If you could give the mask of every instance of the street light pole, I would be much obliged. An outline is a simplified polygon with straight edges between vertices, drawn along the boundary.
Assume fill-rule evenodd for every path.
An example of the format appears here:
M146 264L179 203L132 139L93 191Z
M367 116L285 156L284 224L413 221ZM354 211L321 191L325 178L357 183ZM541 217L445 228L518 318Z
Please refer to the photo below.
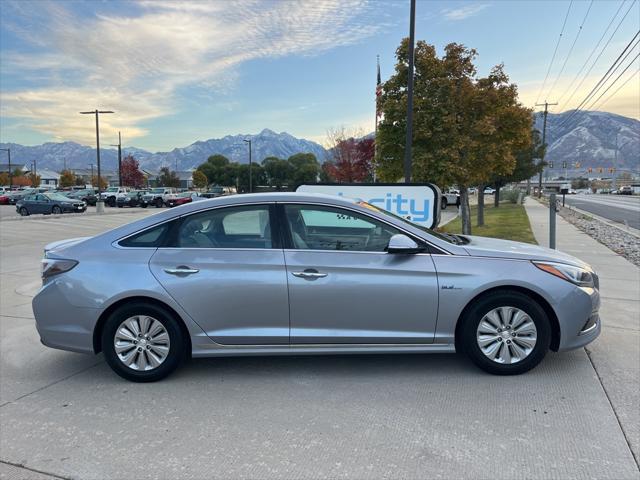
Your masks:
M118 148L118 170L119 186L122 187L122 169L121 171L122 165L121 143L121 133L119 130L118 135L118 139L119 143L117 144L112 144L109 146L117 146Z
M248 143L249 151L249 193L252 193L252 150L251 146L252 140L250 139L244 139L244 142Z
M407 121L405 149L404 170L405 183L411 183L412 163L412 148L413 126L413 104L414 70L414 54L415 32L415 18L416 0L411 0L410 15L409 59L408 71L407 100Z
M536 104L536 106L544 106L545 107L543 115L543 134L542 138L543 154L541 159L541 163L545 162L544 161L544 157L546 154L546 131L548 111L548 106L553 105L558 105L558 103L548 103L546 100L544 104ZM542 186L543 166L539 172L538 191L538 198L541 198L542 194Z
M104 203L101 198L101 171L100 154L99 131L99 114L103 114L114 113L113 111L99 111L97 108L93 111L80 112L80 114L90 114L95 115L96 127L97 164L98 186L98 197L96 207L97 212L101 214L104 210Z
M7 151L8 155L8 166L9 184L9 191L11 191L12 185L12 178L11 163L10 148L1 148L0 150L5 151Z

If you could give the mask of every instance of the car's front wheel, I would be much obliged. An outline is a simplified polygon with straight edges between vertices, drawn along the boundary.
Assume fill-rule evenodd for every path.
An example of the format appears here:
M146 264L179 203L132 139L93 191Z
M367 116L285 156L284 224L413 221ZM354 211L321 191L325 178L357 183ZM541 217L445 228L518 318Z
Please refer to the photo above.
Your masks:
M472 305L462 320L459 343L471 360L480 368L490 373L500 375L510 375L519 374L529 371L540 363L549 349L551 338L551 328L549 320L543 308L528 296L516 291L498 291L482 297Z
M157 198L154 203L156 208L161 208L163 205L163 200L161 198Z
M441 209L443 210L447 208L448 204L448 202L446 198L444 197L442 197L441 202Z
M185 338L178 323L171 314L156 305L137 302L118 307L107 319L102 332L102 350L109 365L117 374L128 380L136 382L151 382L165 378L178 367L185 354Z

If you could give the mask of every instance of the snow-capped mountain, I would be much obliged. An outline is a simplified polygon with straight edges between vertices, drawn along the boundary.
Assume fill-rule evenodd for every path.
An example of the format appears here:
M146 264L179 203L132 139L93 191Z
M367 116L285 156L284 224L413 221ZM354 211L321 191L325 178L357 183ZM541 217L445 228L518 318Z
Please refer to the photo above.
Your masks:
M248 146L244 139L252 141L252 161L260 162L265 158L271 156L286 158L296 153L313 153L321 163L325 160L326 150L319 144L309 140L297 138L285 132L277 133L269 129L265 129L254 135L230 135L222 138L196 142L186 147L176 148L169 152L160 152L154 153L134 147L123 147L123 157L131 153L140 163L141 167L154 172L164 166L183 171L193 169L205 161L210 155L221 154L233 161L248 163ZM11 148L11 161L18 166L26 165L28 169L33 161L37 160L37 168L59 171L65 168L85 168L97 162L95 148L81 145L74 142L63 142L61 143L47 143L35 146L24 146L13 143L1 143L2 148ZM106 169L114 169L117 164L117 149L111 147L107 148L101 147L101 165ZM7 162L0 157L0 163Z
M573 176L584 174L587 167L607 169L614 166L616 135L618 144L617 169L638 171L640 167L640 121L611 113L599 112L581 112L571 118L571 111L558 114L549 113L547 121L547 142L549 146L545 160L553 162L553 170L561 174L564 170L562 163L567 161L567 173ZM132 147L123 147L123 155L132 154L145 170L156 171L165 166L183 171L195 168L213 154L222 154L234 161L248 164L248 145L243 141L249 138L252 142L252 159L258 163L268 156L286 158L293 154L311 152L322 162L327 159L327 151L320 145L312 141L297 138L285 132L277 133L267 128L255 135L231 135L218 139L199 141L182 148L176 148L169 152L154 153ZM48 143L36 146L24 146L12 143L0 144L1 148L11 148L12 164L29 166L36 159L38 168L60 171L64 168L86 168L96 161L95 149L72 142ZM104 169L114 169L117 163L117 149L101 147L101 160ZM542 131L542 113L536 115L536 127ZM6 163L5 157L0 154L0 163ZM576 162L580 163L580 168L573 168Z
M572 115L573 111L569 111L558 114L549 113L547 120L547 142L548 148L545 160L553 163L553 170L560 172L564 171L563 162L566 162L568 173L584 172L586 168L590 167L594 169L615 167L619 170L632 170L637 172L640 166L640 121L611 113L601 112L582 112ZM543 122L543 114L539 112L536 116L536 127L542 132ZM616 162L616 135L618 148ZM575 168L576 161L580 164L579 168Z

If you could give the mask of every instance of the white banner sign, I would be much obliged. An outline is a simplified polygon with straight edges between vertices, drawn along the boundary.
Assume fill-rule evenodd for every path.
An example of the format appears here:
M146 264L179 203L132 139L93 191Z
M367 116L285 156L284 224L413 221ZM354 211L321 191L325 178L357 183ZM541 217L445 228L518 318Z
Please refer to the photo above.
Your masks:
M351 198L360 201L364 201L417 224L429 228L434 228L438 225L440 218L440 191L437 186L430 184L411 185L395 184L309 184L299 186L296 191L308 193L318 193Z

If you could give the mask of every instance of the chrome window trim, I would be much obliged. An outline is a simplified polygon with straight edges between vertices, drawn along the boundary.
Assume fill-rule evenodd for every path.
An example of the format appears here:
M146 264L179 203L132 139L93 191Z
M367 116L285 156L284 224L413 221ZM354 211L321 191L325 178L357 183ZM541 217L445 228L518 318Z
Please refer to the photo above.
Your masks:
M222 205L200 209L180 215L137 231L115 240L112 244L115 248L124 249L139 249L143 248L150 249L185 249L181 247L128 247L120 245L120 242L149 229L157 227L184 217L222 208L231 208L241 206L278 205L313 205L344 209L367 216L375 220L401 231L405 234L414 239L416 238L425 243L431 248L436 249L441 253L422 253L417 255L436 255L457 256L449 252L425 239L414 234L385 220L361 211L352 209L346 206L321 202L285 201L260 201L226 205ZM297 249L286 249L280 248L279 250L290 251L342 252L349 253L375 253L386 254L386 252L354 251ZM191 247L190 250L232 250L237 251L248 250L253 251L274 250L278 250L273 248L269 249L229 248L219 248Z
M417 238L422 242L426 243L430 247L444 253L424 253L420 255L455 255L450 252L448 252L440 247L433 244L429 241L412 233L385 220L372 215L366 212L362 212L342 205L337 205L320 202L286 201L275 202L284 206L289 205L315 205L348 210L366 216L404 233L413 239ZM388 252L357 251L337 250L298 249L284 249L291 251L306 251L329 252L363 253L378 253L385 254Z

